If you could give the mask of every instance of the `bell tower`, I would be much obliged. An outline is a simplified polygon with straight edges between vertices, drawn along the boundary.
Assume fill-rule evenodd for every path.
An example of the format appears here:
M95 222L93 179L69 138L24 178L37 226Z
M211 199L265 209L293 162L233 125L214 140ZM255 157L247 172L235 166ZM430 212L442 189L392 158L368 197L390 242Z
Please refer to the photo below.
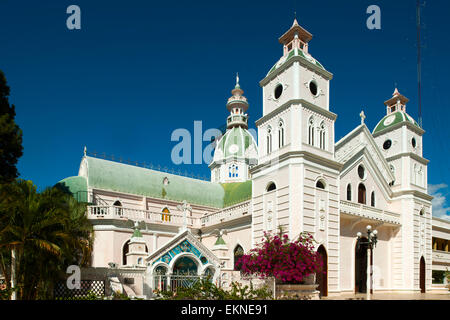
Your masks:
M425 132L419 125L406 111L407 104L410 100L402 94L401 94L396 87L392 97L384 102L386 109L386 116L378 123L373 132L374 137L376 142L390 166L391 170L395 177L392 187L394 191L405 190L415 190L427 193L427 167L428 161L423 156L423 135Z
M252 233L253 245L259 243L265 232L276 232L280 227L291 239L295 239L302 232L308 232L328 250L330 244L339 242L339 236L335 221L339 221L339 197L334 196L339 188L339 172L342 165L335 160L334 151L334 126L337 115L329 111L329 83L333 76L310 54L312 35L295 20L291 27L278 39L282 47L282 55L278 62L271 68L264 79L259 82L263 92L263 117L256 121L258 131L258 164L250 171L253 177L252 198ZM329 264L335 271L330 271L330 277L338 277L339 263L337 256L330 257ZM337 291L337 283L329 286Z
M431 203L432 197L427 194L427 168L429 161L423 157L423 136L425 132L419 125L406 111L409 99L400 93L397 87L391 98L385 101L386 114L377 125L372 134L381 152L387 161L395 179L391 184L392 196L391 207L401 213L401 228L395 239L396 245L400 247L403 255L401 260L402 290L419 290L420 277L420 260L424 258L427 287L431 286L431 224L432 210Z

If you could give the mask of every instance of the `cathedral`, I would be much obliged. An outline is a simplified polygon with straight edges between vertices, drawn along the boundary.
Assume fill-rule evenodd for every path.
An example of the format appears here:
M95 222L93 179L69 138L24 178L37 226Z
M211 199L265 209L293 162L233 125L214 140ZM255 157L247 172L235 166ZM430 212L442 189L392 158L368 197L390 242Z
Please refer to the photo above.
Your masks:
M330 85L333 75L308 52L312 34L295 22L279 39L283 54L260 82L263 94L262 117L256 121L257 139L248 131L248 103L238 79L225 106L230 113L226 121L227 130L215 143L214 157L210 164L211 180L206 181L91 156L85 152L80 164L78 176L66 178L58 183L87 205L87 215L93 225L95 237L91 266L95 268L114 268L128 274L140 275L143 281L127 281L137 295L150 297L162 278L170 284L170 279L185 275L210 275L224 287L240 274L234 262L262 240L264 232L276 232L281 228L292 240L304 231L312 234L325 265L326 274L318 279L320 293L324 296L367 291L367 247L357 245L358 235L366 236L368 226L377 231L377 243L369 260L373 267L373 291L378 292L424 292L432 287L432 198L427 192L427 160L423 154L423 136L425 132L407 112L408 99L397 90L384 103L386 114L372 131L366 126L364 112L360 113L361 123L340 140L335 141L335 122L338 116L330 108Z

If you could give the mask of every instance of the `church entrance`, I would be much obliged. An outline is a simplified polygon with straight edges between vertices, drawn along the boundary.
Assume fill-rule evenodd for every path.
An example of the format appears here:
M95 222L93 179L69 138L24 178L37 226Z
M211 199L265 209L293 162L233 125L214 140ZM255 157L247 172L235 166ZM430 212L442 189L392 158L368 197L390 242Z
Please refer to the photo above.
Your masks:
M197 275L197 264L189 257L180 257L175 263L173 269L173 274L176 275Z
M320 293L320 297L324 296L328 296L328 271L327 258L327 254L325 249L323 245L321 245L317 251L323 264L323 271L316 275L316 284L320 284L319 285L318 289Z
M421 257L420 262L420 285L421 293L425 293L426 292L425 279L426 272L425 261L423 257Z
M355 247L355 293L366 293L367 287L367 243L366 245L367 239L362 237L359 241L364 242L359 244L357 243Z

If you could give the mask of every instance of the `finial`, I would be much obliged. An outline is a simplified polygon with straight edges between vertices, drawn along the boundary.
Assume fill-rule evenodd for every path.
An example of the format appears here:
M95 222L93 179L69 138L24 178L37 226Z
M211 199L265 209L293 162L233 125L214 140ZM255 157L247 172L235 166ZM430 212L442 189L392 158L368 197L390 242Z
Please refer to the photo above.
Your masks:
M87 153L87 149L85 145L84 147L84 155L85 157Z
M364 123L364 121L366 117L364 113L364 111L361 111L360 115L361 119L361 125L365 124Z
M237 71L236 76L236 86L239 87L239 75Z

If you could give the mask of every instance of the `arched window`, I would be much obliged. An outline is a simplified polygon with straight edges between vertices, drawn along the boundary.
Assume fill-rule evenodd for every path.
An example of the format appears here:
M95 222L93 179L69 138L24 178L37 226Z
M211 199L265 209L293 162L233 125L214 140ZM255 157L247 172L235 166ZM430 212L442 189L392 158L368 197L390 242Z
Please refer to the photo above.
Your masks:
M238 166L234 164L233 164L229 166L229 177L232 178L238 177Z
M325 126L324 122L322 122L319 128L319 144L320 148L325 150L326 148L326 142L325 137L326 135Z
M236 271L240 271L242 266L241 264L238 264L239 259L244 255L244 251L242 247L239 245L237 245L234 250L234 270Z
M161 219L161 220L166 222L170 222L171 220L170 210L166 207L162 210Z
M274 182L270 182L267 187L266 191L269 192L275 190L276 190L276 186Z
M280 120L279 125L278 135L279 141L279 148L282 148L284 145L284 124L282 120Z
M122 205L120 201L118 200L113 203L114 209L115 214L121 216L123 212Z
M308 144L314 146L314 118L312 117L310 117L308 125Z
M371 196L371 206L374 207L375 207L375 193L376 192L372 191Z
M322 180L318 180L316 184L316 188L322 189L325 190L325 185L326 185L324 181Z
M364 185L364 184L360 183L358 187L358 203L362 204L366 204L366 189Z
M267 130L267 154L270 154L272 151L272 128L269 126Z
M348 184L347 187L347 199L348 201L352 201L352 197L351 184Z
M126 265L127 263L127 254L129 251L129 246L130 240L129 240L127 241L126 241L123 247L122 254L122 265Z

